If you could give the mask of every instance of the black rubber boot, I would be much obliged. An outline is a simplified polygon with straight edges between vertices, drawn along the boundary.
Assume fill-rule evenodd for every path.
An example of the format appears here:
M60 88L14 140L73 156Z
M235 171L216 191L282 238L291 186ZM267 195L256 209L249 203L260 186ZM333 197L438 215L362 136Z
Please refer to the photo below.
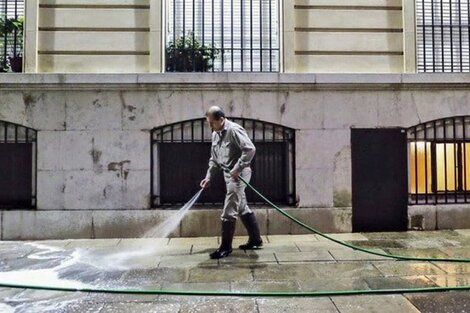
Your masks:
M262 247L263 243L260 234L259 228L257 223L256 218L254 213L246 213L248 214L241 215L240 218L242 221L247 230L249 237L248 241L245 245L240 245L239 248L244 250L255 249Z
M210 254L210 258L213 259L218 259L226 257L232 252L232 242L235 230L236 220L231 220L227 221L223 221L222 224L222 235L221 244L220 246L217 250Z

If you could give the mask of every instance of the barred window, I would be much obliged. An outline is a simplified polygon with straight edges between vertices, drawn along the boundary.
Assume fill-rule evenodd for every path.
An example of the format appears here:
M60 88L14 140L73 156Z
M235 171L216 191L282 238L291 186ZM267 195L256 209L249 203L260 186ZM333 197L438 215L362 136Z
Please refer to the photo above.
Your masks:
M14 24L19 18L24 16L24 0L0 0L0 72L7 71L9 68L9 57L20 55L22 52L23 44L22 35L17 29L13 29Z
M36 207L36 173L37 163L36 159L37 151L37 135L35 130L19 125L7 122L0 121L0 208L5 209L23 209Z
M279 71L279 0L170 0L168 12L166 62L166 71L220 71L243 72L274 72Z
M470 116L443 119L429 122L408 129L409 169L409 204L462 203L470 202Z
M163 126L152 130L151 183L152 207L174 205L185 203L200 189L199 184L206 174L210 155L211 139L211 130L207 125L205 119L196 119ZM258 190L275 203L291 205L295 205L295 162L294 158L295 144L295 131L290 128L270 123L246 119L234 118L228 118L233 122L237 123L245 128L250 138L254 142L257 151L251 166L253 170L251 182ZM225 196L225 184L221 171L212 180L210 190L203 193L198 204L221 204ZM246 191L248 203L256 204L265 202L247 187Z
M470 0L416 0L417 43L417 66L419 72L470 72L470 66L469 57L470 27L469 19L470 13Z

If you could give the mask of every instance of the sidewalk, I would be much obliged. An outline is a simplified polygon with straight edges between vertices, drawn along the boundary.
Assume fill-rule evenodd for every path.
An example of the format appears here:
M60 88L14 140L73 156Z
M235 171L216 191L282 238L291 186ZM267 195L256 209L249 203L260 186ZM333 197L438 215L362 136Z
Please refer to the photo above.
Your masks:
M72 287L125 288L224 291L288 291L380 289L470 285L470 263L420 262L398 261L351 250L315 235L280 235L264 237L265 245L264 249L246 252L235 249L230 257L219 260L209 260L208 253L218 246L219 237L184 238L67 240L0 242L0 282L41 284ZM130 295L64 292L0 288L0 312L249 312L339 312L343 313L362 312L470 312L470 292L411 293L399 295L382 295L284 298L280 297L241 297ZM395 233L335 234L334 237L361 246L395 254L434 257L470 257L470 230ZM234 239L234 248L246 241L244 237Z

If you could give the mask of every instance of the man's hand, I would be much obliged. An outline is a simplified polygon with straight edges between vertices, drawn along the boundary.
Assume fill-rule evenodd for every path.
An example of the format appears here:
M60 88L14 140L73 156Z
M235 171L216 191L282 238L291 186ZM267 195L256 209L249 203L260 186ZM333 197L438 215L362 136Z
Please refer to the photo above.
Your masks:
M241 172L241 171L236 168L233 168L230 172L231 177L235 179L237 179L239 176Z
M210 185L210 180L206 178L204 179L200 182L200 187L205 189L209 187Z

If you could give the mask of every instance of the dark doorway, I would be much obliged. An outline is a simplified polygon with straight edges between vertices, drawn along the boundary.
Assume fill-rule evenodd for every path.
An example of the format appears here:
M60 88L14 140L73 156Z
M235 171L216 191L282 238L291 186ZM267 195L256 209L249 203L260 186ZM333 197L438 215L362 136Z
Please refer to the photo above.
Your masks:
M31 200L33 180L32 174L33 170L32 168L33 162L32 156L33 154L33 147L32 143L0 143L0 207L5 208L30 208L32 199Z
M353 232L390 231L407 231L407 197L408 193L407 174L407 141L406 130L399 128L390 128L386 129L351 129L351 138L352 178L352 213Z

